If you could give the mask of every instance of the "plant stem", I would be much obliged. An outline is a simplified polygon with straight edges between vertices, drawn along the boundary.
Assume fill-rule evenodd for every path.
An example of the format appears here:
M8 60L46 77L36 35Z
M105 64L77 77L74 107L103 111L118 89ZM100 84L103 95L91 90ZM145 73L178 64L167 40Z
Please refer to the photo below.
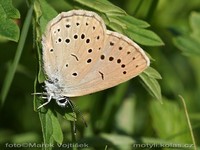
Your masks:
M194 144L194 150L197 150L196 144L193 132L190 120L187 109L184 99L180 94L179 96L182 101L184 108L186 117L190 132L193 144Z
M11 66L9 68L7 73L3 84L0 99L1 97L1 106L3 105L8 93L12 82L16 71L16 69L18 65L25 43L28 32L29 27L31 22L33 9L33 5L31 5L26 16L22 29L22 30L18 45L17 47L15 56Z

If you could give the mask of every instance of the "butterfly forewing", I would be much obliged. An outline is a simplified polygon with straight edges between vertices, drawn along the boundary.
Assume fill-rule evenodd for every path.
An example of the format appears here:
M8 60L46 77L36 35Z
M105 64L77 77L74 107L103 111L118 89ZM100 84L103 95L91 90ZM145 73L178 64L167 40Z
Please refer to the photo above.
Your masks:
M105 36L105 25L100 21L102 21L98 16L94 16L94 13L87 12L80 10L76 11L65 12L60 14L49 23L47 29L43 38L43 58L44 62L44 68L47 75L50 79L54 78L59 79L59 83L65 86L69 87L73 87L78 84L81 79L86 76L90 69L91 65L87 65L93 62L95 62L100 54L100 50L104 42Z

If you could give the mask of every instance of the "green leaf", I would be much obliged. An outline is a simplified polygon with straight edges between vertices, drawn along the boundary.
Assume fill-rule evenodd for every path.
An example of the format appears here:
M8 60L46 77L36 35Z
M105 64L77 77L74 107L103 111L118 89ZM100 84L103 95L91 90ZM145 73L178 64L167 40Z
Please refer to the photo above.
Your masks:
M37 41L36 43L38 55L39 63L38 81L40 83L42 83L45 79L44 73L42 67L42 60L41 51L42 47L41 44L42 34L44 33L47 23L57 15L57 13L46 1L42 0L35 0L34 5L34 10L36 15L35 22L36 41Z
M41 109L39 113L39 115L41 123L43 135L44 143L46 144L50 144L48 145L54 144L54 139L57 143L61 144L63 141L63 134L57 117L55 112L54 112L50 109L47 110L47 112L42 112L46 109L42 108ZM51 149L51 147L48 148Z
M189 19L190 19L189 22L192 29L192 33L191 36L199 42L200 42L200 13L194 12L192 12Z
M55 17L56 17L57 13L58 14L47 2L43 0L39 0L40 2L41 9L42 15L39 21L42 30L42 34L44 32L46 27L47 23Z
M145 84L144 83L144 87L149 91L149 93L157 99L161 101L162 98L161 93L161 89L159 84L157 80L155 79L160 79L161 77L159 73L154 69L149 67L148 69L147 69L141 74L139 76Z
M115 18L111 17L110 16L109 21L111 22L107 23L109 27L118 32L126 34L128 37L137 42L143 45L152 46L159 46L164 45L164 44L158 35L157 35L153 32L149 30L140 28L136 26L128 24L126 23L128 22L123 22L123 20L119 20Z
M185 115L183 109L180 108L176 102L164 99L163 102L163 104L161 104L155 101L151 101L150 110L151 116L153 121L153 125L154 129L160 138L163 138L169 140L167 141L171 141L179 143L191 143L191 138L188 127Z
M144 21L140 20L128 15L119 15L121 16L116 15L112 15L106 14L107 15L107 19L106 22L108 26L114 30L119 32L125 34L133 40L141 44L149 46L157 46L164 45L164 44L158 35L151 31L146 29L142 29L149 26L149 24Z
M199 46L200 48L200 42L197 41L189 37L180 36L180 37L175 38L174 40L174 44L181 50L182 50L185 55L194 56L200 56L200 51Z
M159 46L164 45L164 44L158 35L157 35L153 32L149 30L145 29L142 29L137 27L131 26L132 27L128 26L127 30L125 30L125 32L130 38L139 43L143 45L150 46Z
M46 144L49 143L47 144L52 144L54 143L53 136L53 127L51 117L52 113L50 109L45 113L40 113L39 111L39 116L41 124L43 136L44 143ZM44 110L43 108L40 110ZM49 149L51 149L50 147Z
M148 67L144 72L145 73L151 78L160 79L162 79L161 75L153 68L152 67Z
M164 45L164 44L160 38L153 32L149 30L143 29L140 28L145 28L149 26L149 24L144 21L137 19L131 16L127 15L125 11L109 2L110 1L106 1L94 0L96 1L90 0L74 0L79 4L89 7L89 8L97 11L100 12L101 17L102 17L107 25L111 28L118 32L123 33L130 37L132 39L141 44L151 46L157 46Z
M53 135L52 135L55 141L60 144L63 142L63 135L61 127L59 122L57 116L53 115L51 115L52 126L53 130Z
M94 0L96 1L92 0L73 0L76 2L80 4L85 6L90 7L90 8L100 12L112 15L112 14L117 15L123 15L127 13L122 9L121 8L114 5L108 1L104 0Z
M122 22L128 26L131 26L129 27L133 26L142 28L146 28L150 26L148 23L142 20L136 18L129 15L124 15L118 16L114 15L109 17L110 19L111 17L116 20L120 20L118 21Z
M18 10L17 9L13 7L12 2L11 0L0 0L0 31L0 36L6 39L17 42L18 41L20 32L19 29L18 25L14 22L14 19L18 19L20 18L20 14Z

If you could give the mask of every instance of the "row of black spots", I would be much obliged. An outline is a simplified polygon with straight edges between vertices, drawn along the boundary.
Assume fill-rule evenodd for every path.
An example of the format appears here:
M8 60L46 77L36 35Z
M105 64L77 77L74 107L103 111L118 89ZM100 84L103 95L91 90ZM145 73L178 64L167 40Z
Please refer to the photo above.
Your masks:
M108 57L108 59L110 62L114 61L115 58L113 56L109 56L111 57ZM104 54L103 53L100 57L101 60L104 60L106 58Z
M73 72L70 74L74 77L77 77L78 75L78 73L77 72ZM67 69L69 66L68 62L65 66Z
M87 18L87 21L85 23L86 26L89 26L89 22ZM92 26L92 29L95 30L96 28L96 26Z
M83 39L87 39L85 41L88 45L90 43L90 39L88 38L86 38L85 34L81 34L80 38L83 40ZM77 37L78 39L78 36ZM74 38L75 38L75 37L74 36Z
M116 59L112 56L111 56L107 59L110 61L114 61ZM102 54L100 57L101 60L104 60L105 59L105 55ZM121 63L121 59L117 59L116 61L119 65Z
M123 71L123 74L127 74L127 71ZM136 65L135 68L138 68L139 66L140 65Z
M71 24L67 24L65 26L67 29L71 28L72 25ZM81 24L78 22L76 22L76 26L79 26Z
M117 64L121 64L121 65L119 66L123 69L125 69L126 65L124 64L122 64L121 63L121 59L116 59ZM111 62L115 60L114 57L111 56L107 59ZM127 74L127 71L123 71L123 74ZM105 56L104 55L100 56L105 59Z
M72 26L70 24L66 24L65 26L66 28L70 28ZM77 27L80 26L80 22L77 22L75 23ZM96 26L92 26L92 29L95 30L96 28ZM87 22L84 24L87 26L90 24Z
M85 41L86 44L89 44L91 41L88 37ZM68 45L70 42L70 38L66 38L65 41ZM59 37L57 41L56 39L56 43L61 43L62 41L61 37L60 39ZM84 39L85 37L85 35L83 33L81 36L81 39ZM74 39L78 39L78 35L74 35Z
M57 43L61 43L63 41L61 40L63 39L59 38L55 41L56 45Z
M56 33L61 31L61 29L59 27L56 31L55 29L53 33L56 34Z
M57 43L61 43L62 42L62 38L57 38L59 39L55 42ZM70 38L66 38L65 41L67 44L70 43Z
M110 41L109 45L110 43L110 46L114 46L116 44L114 42ZM119 51L123 50L123 46L119 46L118 49ZM128 51L127 50L127 54L130 54L132 52Z
M125 69L122 73L125 75L126 73L127 75L127 71ZM121 68L125 68L125 65L123 64L122 63ZM135 65L135 68L138 68L139 66L140 65Z

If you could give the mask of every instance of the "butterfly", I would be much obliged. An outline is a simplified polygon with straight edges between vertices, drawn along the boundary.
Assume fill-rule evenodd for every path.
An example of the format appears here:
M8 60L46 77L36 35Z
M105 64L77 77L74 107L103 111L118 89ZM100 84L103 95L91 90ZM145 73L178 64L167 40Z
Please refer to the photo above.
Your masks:
M69 97L73 97L82 96L113 87L134 77L140 74L148 67L150 63L149 59L143 50L137 44L127 37L119 33L107 30L103 19L97 14L95 12L83 10L72 10L67 12L63 12L58 15L49 22L42 37L42 42L43 52L42 50L43 68L47 79L45 82L45 91L43 95L48 100L37 108L40 108L44 106L54 99L59 106L63 107L70 103Z

